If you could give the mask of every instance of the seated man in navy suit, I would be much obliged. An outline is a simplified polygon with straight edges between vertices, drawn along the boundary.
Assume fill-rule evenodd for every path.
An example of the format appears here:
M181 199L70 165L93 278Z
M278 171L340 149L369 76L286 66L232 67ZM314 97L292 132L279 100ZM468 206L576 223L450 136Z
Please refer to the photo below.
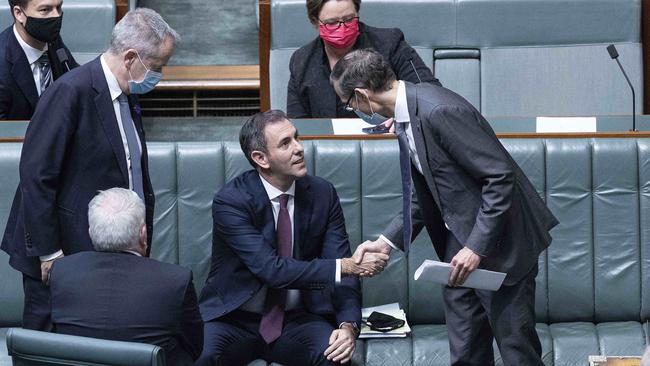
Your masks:
M9 0L9 4L14 20L13 24L0 33L0 86L0 120L27 120L31 119L40 96L51 83L68 70L78 66L59 35L62 22L62 6L63 0Z
M283 112L272 110L252 116L240 130L240 143L244 154L254 168L236 177L217 193L213 202L213 241L211 271L200 298L200 309L205 324L203 353L197 365L242 365L259 358L285 365L331 365L349 362L353 354L361 315L360 311L361 297L357 275L378 273L384 268L388 256L380 253L367 257L358 265L349 258L351 253L343 215L337 194L332 184L320 178L308 175L302 146L296 129Z
M159 262L145 257L147 250L147 227L145 221L145 205L135 192L121 188L113 188L99 193L89 204L89 232L95 251L86 251L61 258L55 262L50 273L52 317L55 332L59 333L106 339L156 344L165 350L167 365L191 365L200 355L203 342L203 330L191 271L177 265Z

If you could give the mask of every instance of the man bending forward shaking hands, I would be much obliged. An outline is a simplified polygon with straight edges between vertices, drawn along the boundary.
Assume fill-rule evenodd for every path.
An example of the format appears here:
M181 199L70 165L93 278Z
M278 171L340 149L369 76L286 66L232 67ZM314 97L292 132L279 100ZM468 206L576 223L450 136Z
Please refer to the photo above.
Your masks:
M211 270L200 299L200 308L204 323L204 349L198 365L242 365L259 358L289 366L332 365L349 362L353 354L361 316L359 281L354 276L379 273L389 257L381 253L369 253L357 266L351 256L342 210L335 189L329 182L307 174L302 147L296 129L283 112L273 110L254 115L243 126L240 135L241 148L254 169L246 172L235 178L216 194L213 203L213 242Z
M347 107L366 113L380 113L393 118L400 149L400 163L404 196L403 215L398 215L378 240L361 244L355 253L355 258L368 251L390 252L392 247L399 247L407 253L411 240L425 225L439 257L453 266L448 286L443 289L452 365L494 365L492 339L495 338L505 365L541 365L541 346L535 328L534 298L538 256L552 242L548 231L558 223L521 170L499 141L487 122L475 108L460 96L442 87L430 84L414 84L396 79L389 65L374 51L362 50L350 53L338 62L331 74L331 80L341 100L348 100ZM503 286L496 292L469 289L461 287L468 275L479 266L483 268L508 273Z

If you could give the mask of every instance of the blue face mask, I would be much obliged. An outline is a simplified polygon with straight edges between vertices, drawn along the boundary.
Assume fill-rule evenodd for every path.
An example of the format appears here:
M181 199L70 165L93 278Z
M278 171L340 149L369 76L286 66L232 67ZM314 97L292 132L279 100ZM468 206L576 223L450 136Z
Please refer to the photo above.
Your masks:
M131 80L128 81L129 91L132 94L145 94L153 90L160 81L162 77L162 73L150 70L142 61L138 53L137 55L139 60L145 69L147 70L144 77L142 81L134 81L129 69L129 73Z
M350 106L346 107L347 110L351 110L361 119L365 122L372 125L379 125L389 119L381 115L372 111L372 107L368 99L368 103L370 107L372 115L367 114L358 109L352 109ZM358 105L358 100L356 94L354 96L357 101L357 107Z

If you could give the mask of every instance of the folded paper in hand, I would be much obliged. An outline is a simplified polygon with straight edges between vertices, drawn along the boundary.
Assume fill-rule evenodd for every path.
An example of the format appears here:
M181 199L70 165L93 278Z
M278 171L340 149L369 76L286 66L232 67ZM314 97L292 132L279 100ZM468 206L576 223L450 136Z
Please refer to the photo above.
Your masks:
M415 280L421 280L430 281L442 284L447 284L453 267L448 263L430 260L425 260L416 271L414 276ZM506 276L505 273L479 269L475 269L468 277L462 287L466 287L485 290L495 291L499 289Z

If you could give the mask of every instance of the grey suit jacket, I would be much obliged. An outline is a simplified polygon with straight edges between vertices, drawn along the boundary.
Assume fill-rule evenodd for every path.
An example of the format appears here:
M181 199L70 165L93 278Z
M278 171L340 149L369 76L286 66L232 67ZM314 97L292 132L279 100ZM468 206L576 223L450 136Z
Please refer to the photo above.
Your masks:
M528 179L497 138L487 121L470 103L450 90L431 84L412 84L405 81L408 107L418 156L424 170L422 175L412 166L414 191L413 218L413 238L425 225L440 259L444 258L446 237L450 233L462 244L482 256L481 268L499 271L508 273L504 284L513 284L526 275L537 261L538 255L550 245L552 239L548 231L559 223L542 200ZM402 248L402 217L401 212L384 231L384 236Z

